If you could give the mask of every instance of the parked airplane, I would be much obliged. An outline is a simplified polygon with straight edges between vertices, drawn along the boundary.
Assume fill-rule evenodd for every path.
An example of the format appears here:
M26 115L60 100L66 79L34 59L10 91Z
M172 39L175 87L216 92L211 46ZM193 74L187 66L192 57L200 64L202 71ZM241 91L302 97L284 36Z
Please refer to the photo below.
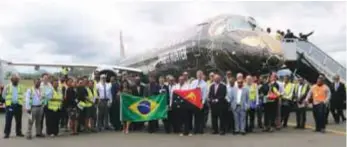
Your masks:
M163 44L152 50L126 59L121 61L119 65L128 67L139 68L145 73L154 71L163 74L176 74L180 73L184 70L193 71L197 69L203 69L207 71L225 71L231 69L235 72L240 72L256 74L264 73L281 68L284 62L283 53L280 41L276 40L271 36L262 30L257 23L252 17L248 17L236 15L220 15L197 25L191 29L184 31L184 33L173 40L169 40L167 44Z

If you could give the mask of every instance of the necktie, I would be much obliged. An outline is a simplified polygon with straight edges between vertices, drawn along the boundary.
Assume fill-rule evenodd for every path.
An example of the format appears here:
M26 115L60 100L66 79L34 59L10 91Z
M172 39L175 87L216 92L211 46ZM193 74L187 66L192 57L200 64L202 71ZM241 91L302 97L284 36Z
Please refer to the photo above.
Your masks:
M197 87L200 87L201 80L199 78Z
M340 83L336 83L335 86L335 91L337 91L339 84Z
M104 98L106 99L107 98L106 93L106 83L103 84L104 88Z

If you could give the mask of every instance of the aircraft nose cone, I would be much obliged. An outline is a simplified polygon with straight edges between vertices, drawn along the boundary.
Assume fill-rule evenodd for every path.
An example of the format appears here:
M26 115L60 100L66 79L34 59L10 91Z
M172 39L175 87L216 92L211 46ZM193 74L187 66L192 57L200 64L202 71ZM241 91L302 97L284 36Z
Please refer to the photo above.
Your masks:
M246 36L240 40L241 43L249 46L263 48L261 49L266 49L270 52L276 54L283 54L283 51L281 46L281 42L277 40L276 40L271 36L267 34L259 33L256 35L254 35Z

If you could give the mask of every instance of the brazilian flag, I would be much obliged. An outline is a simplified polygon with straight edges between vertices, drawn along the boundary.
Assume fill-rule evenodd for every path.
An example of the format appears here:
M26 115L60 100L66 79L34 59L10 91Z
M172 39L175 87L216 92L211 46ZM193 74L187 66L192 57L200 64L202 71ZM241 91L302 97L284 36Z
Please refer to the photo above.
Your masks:
M140 122L162 119L167 118L167 96L166 94L162 94L146 97L139 97L124 93L121 93L121 121Z

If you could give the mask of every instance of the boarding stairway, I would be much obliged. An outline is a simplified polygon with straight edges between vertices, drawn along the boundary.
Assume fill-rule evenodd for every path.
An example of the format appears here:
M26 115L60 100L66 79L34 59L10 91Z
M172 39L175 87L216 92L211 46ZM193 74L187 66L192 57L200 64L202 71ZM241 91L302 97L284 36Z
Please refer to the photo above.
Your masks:
M304 78L313 84L315 82L319 74L324 74L328 82L333 82L333 78L336 74L340 76L340 81L344 83L346 82L346 68L336 61L322 50L315 45L311 43L306 41L292 40L285 40L282 44L284 51L284 56L286 60L286 67L292 71L294 75L298 75Z

